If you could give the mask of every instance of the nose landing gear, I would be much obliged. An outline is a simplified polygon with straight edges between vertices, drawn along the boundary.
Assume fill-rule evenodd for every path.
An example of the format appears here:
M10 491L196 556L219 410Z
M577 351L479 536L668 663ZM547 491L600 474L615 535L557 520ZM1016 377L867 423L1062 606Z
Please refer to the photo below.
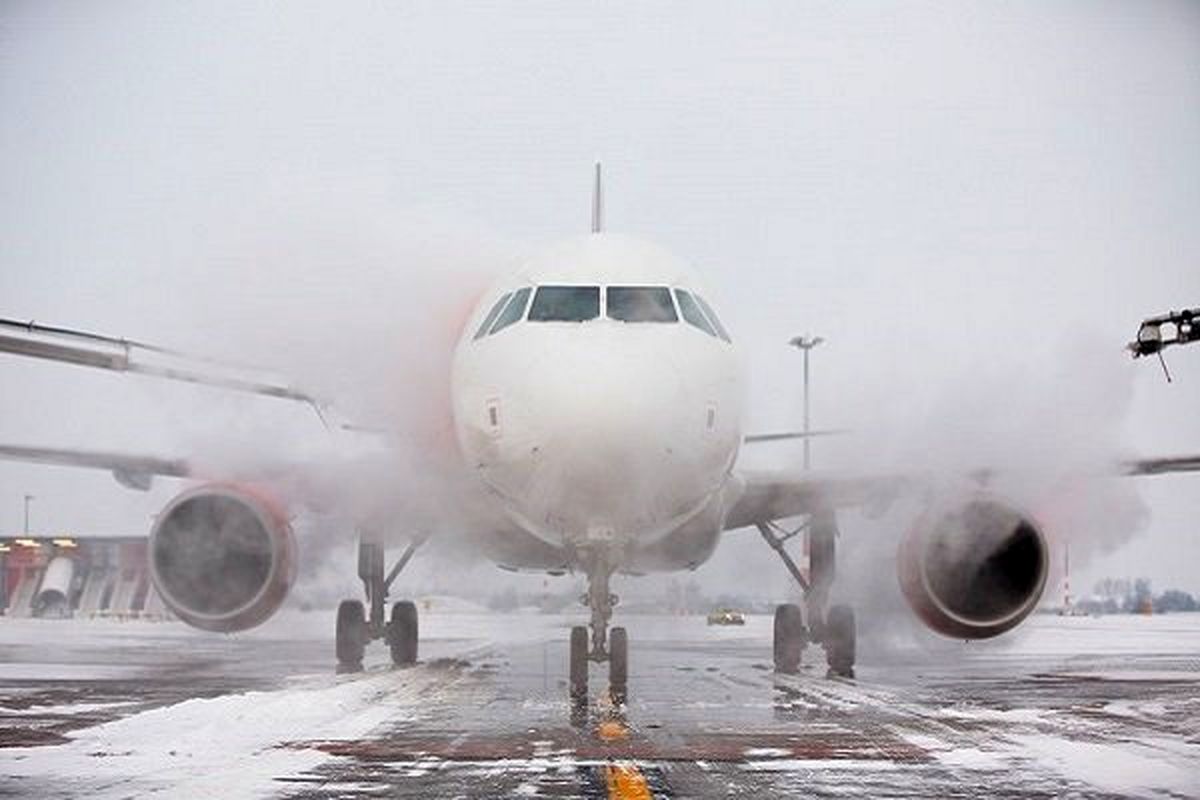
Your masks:
M595 558L590 560L587 572L589 591L581 597L581 604L589 607L591 612L590 630L590 646L587 626L577 626L571 629L569 664L570 688L571 699L576 703L586 703L588 694L588 662L608 662L610 695L614 703L624 703L627 696L628 666L628 637L624 627L615 627L609 632L608 624L619 598L610 592L610 579L614 570L607 560Z

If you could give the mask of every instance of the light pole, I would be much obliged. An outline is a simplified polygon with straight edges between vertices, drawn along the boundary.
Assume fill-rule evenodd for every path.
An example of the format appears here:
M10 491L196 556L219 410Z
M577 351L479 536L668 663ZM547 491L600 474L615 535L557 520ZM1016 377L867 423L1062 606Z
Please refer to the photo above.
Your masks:
M809 352L824 341L823 337L796 336L790 340L789 344L802 350L803 354L803 431L804 435L803 442L803 465L806 470L810 467L810 440L809 436L810 428L809 395Z
M24 497L24 535L28 537L30 528L29 527L29 510L30 502L35 499L33 495L25 494Z

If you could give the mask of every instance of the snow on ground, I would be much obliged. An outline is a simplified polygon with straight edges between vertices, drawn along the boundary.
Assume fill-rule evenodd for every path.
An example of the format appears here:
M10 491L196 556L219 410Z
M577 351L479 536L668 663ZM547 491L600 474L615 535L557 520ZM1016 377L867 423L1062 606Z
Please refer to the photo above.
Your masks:
M5 715L18 717L22 715L37 716L56 715L60 716L81 715L89 715L98 712L110 712L134 706L135 702L129 701L123 702L97 703L78 703L58 705L36 705L26 708L5 708Z
M414 713L413 699L430 683L415 670L403 679L388 670L363 677L317 680L282 691L258 691L188 701L138 714L79 732L70 743L57 747L17 748L5 752L3 771L9 778L53 776L60 787L86 777L89 787L100 786L96 797L161 794L173 797L260 797L279 790L274 778L306 771L324 758L316 751L279 748L279 744L292 739L358 737L386 721L402 720Z
M1052 615L1036 615L1011 633L989 640L974 642L964 646L968 653L993 658L1008 655L1019 658L1056 656L1074 658L1091 655L1113 656L1124 655L1141 657L1158 653L1189 654L1192 658L1200 659L1200 613L1179 613L1150 616L1136 615L1115 615L1096 617L1071 617Z
M292 740L359 738L385 722L391 724L413 718L449 681L447 669L425 665L402 671L388 668L386 648L379 644L368 652L368 672L337 677L332 671L331 613L291 612L258 629L227 638L192 630L180 623L143 623L106 620L0 620L0 647L35 658L8 664L0 672L25 679L59 681L162 680L162 665L202 663L209 672L269 676L280 687L191 698L72 732L68 743L47 747L15 747L0 750L0 770L10 787L28 785L32 795L42 794L50 780L56 791L69 791L74 782L95 798L141 796L157 793L172 797L261 797L280 791L276 778L300 774L328 757L318 751L278 747ZM499 622L490 615L432 612L423 616L425 659L468 657L484 648ZM289 649L257 666L254 661L271 643L312 643L296 651L306 672L288 671ZM27 710L9 710L9 716L54 714L58 706L39 705ZM526 637L549 636L542 626L521 623ZM188 680L202 680L183 671L179 693L186 697ZM211 656L221 660L215 668L205 663ZM77 704L72 711L89 708L91 704ZM473 611L467 604L454 611Z
M276 794L292 784L279 782L311 773L330 758L319 750L280 746L295 741L375 739L390 730L433 723L431 707L453 718L465 704L480 703L444 663L460 658L497 664L496 695L512 705L490 706L500 735L508 718L559 720L561 700L543 674L558 675L562 670L545 659L544 642L565 642L566 628L579 617L481 613L470 605L432 597L422 612L422 665L408 670L388 670L383 646L369 650L366 674L338 677L329 670L332 612L287 611L255 631L218 638L175 623L143 623L106 620L0 620L0 677L24 693L29 679L144 681L185 682L164 705L140 707L121 719L70 730L64 745L0 749L4 788L31 795L58 793L105 797L250 797ZM733 726L787 733L795 711L842 727L852 743L887 731L928 753L934 766L955 781L991 782L1079 794L1102 792L1143 796L1200 796L1200 731L1193 720L1200 718L1200 614L1157 617L1033 618L1021 636L963 646L963 659L930 658L914 670L864 662L858 682L822 681L815 672L782 682L793 690L781 718L777 698L756 688L769 686L770 617L750 617L738 628L708 627L702 617L627 617L646 687L656 694L680 685L678 696L645 695L634 701L636 716L661 714L667 726L685 732L696 723L707 733L724 718ZM888 759L803 759L765 741L747 748L738 770L757 776L794 774L819 782L824 771L887 773L915 781L923 768ZM112 707L81 696L78 705L52 698L35 710L14 706L9 717L86 714ZM250 681L205 692L187 685L191 675L226 676L240 672ZM497 760L488 767L519 773L548 754L539 751L532 761ZM406 765L403 780L416 780L430 767L419 760Z
M999 729L986 737L979 737L977 746L952 745L939 737L908 733L904 739L929 751L943 766L970 772L1027 773L1033 781L1035 775L1055 775L1077 791L1107 792L1139 797L1194 797L1200 789L1200 776L1197 772L1197 755L1175 740L1148 737L1138 740L1123 737L1116 740L1100 741L1071 737L1068 732L1047 726L1043 731Z
M1195 762L1178 762L1170 750L1157 747L1153 741L1109 743L1081 741L1058 736L1013 734L1010 738L1020 749L1014 753L1019 759L1032 758L1042 768L1049 767L1074 783L1100 791L1141 796L1185 797L1194 796L1200 785Z

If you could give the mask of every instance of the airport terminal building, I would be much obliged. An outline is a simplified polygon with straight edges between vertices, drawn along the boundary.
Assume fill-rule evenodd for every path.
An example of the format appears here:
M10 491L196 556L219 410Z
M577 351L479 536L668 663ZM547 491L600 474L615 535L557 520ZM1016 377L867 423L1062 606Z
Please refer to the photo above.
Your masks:
M0 539L0 613L15 617L62 617L67 616L165 619L172 616L150 582L146 537L79 538L65 537L21 537Z

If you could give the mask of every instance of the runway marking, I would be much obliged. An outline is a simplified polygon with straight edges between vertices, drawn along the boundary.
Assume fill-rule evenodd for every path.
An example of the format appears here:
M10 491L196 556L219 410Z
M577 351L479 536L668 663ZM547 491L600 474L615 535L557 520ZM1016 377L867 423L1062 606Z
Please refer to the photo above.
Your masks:
M362 762L414 762L430 758L450 762L524 761L540 759L545 752L567 761L611 763L618 762L692 763L698 759L711 763L744 763L749 760L882 761L925 763L934 760L927 748L910 741L888 728L865 724L856 732L824 726L807 732L786 733L764 730L731 732L681 733L657 740L636 736L606 740L567 729L539 729L536 748L525 733L492 734L419 732L394 732L371 738L323 740L290 740L277 746L288 749L313 749L332 756L352 758Z
M607 742L626 739L629 735L629 731L623 724L618 721L612 720L601 722L597 729L597 733L600 739Z
M653 800L653 796L650 791L645 777L636 766L629 764L611 764L606 767L607 775L608 796L610 800Z

